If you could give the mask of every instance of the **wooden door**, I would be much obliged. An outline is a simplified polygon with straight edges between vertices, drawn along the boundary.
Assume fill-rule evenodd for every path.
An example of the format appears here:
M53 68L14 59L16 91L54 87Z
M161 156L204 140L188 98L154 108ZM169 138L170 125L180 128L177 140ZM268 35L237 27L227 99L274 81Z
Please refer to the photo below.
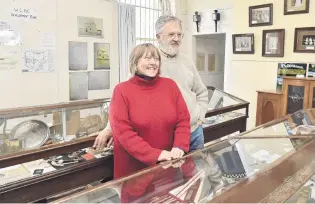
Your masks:
M258 96L256 114L256 126L263 124L278 118L282 117L282 107L283 99L282 101L283 94L281 93L258 92Z

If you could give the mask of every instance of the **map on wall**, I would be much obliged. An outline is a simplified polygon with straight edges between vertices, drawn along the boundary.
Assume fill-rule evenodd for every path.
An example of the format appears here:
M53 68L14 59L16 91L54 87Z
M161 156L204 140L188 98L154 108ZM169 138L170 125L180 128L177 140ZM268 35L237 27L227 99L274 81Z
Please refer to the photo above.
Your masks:
M55 61L55 56L53 51L52 50L38 49L24 49L22 59L23 59L22 72L52 72L54 71Z

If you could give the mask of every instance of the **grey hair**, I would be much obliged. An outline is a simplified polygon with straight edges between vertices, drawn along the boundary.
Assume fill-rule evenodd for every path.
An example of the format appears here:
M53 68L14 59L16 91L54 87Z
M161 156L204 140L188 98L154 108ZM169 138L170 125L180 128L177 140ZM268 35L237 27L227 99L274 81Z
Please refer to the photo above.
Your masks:
M162 29L165 24L172 21L174 22L178 22L178 25L179 23L180 27L182 27L182 23L180 19L174 16L170 15L163 15L159 17L155 24L156 35L157 34L158 34L162 32Z

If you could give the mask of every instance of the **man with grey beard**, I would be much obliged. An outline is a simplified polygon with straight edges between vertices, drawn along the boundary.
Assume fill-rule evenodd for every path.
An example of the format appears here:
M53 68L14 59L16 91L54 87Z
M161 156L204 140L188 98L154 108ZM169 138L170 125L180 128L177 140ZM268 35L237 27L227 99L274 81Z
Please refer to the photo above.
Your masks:
M192 60L183 55L179 51L183 36L182 29L181 20L176 17L166 15L160 17L157 21L155 25L157 41L158 41L162 59L161 66L161 72L160 76L170 78L174 80L178 86L184 98L190 113L191 136L190 151L200 149L204 147L204 138L202 125L207 110L208 100L208 92L206 87L203 83L195 66ZM93 148L101 149L112 144L113 140L109 123L106 128L99 133L94 144ZM173 148L171 152L181 157L185 154L180 148Z

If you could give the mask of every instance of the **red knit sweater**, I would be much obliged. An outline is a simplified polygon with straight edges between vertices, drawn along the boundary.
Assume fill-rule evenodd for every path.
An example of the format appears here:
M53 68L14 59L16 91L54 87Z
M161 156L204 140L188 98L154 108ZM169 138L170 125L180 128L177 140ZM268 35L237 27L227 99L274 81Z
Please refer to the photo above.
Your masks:
M190 116L187 107L179 89L174 81L166 78L158 77L150 81L143 79L138 76L134 76L133 78L116 86L110 104L110 122L114 139L114 179L128 175L134 172L157 163L157 160L162 150L170 150L174 147L179 147L188 153L190 141Z

